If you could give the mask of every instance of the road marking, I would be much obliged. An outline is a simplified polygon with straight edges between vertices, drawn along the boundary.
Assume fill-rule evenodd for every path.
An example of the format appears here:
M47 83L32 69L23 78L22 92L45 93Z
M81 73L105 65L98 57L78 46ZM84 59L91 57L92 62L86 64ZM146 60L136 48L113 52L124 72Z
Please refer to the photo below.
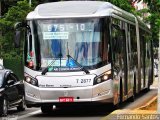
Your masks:
M18 117L18 119L26 118L27 117L37 114L41 112L41 110L37 110L37 111L32 112Z

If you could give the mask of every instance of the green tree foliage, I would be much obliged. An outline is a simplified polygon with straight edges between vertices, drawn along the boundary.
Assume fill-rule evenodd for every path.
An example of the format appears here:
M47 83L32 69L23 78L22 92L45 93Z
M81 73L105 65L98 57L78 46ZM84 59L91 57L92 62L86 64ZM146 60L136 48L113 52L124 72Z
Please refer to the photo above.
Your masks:
M109 2L115 5L128 12L134 13L135 11L134 7L131 6L131 0L102 0L108 2Z
M2 3L1 10L1 15L5 15L3 14L7 12L9 7L14 6L16 4L17 0L6 0L8 1L4 0L1 0L1 5Z
M155 44L153 45L158 46L158 35L160 27L160 0L143 0L147 3L148 3L149 9L148 13L149 11L150 15L147 19L150 23L151 24L152 36Z
M12 6L8 8L8 12L4 14L4 15L0 20L0 31L2 32L2 36L0 36L0 57L17 57L18 54L16 53L20 50L15 49L14 46L13 42L14 38L14 25L17 21L21 21L25 20L26 16L32 9L29 5L27 1L25 0L21 1L18 1L16 5L14 2L15 6ZM22 53L21 51L20 53Z

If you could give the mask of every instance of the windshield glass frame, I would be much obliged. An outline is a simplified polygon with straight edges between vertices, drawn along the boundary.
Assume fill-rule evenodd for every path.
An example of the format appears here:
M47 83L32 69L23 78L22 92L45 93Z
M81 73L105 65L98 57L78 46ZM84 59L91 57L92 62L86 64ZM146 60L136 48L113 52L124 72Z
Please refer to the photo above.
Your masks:
M67 43L65 43L65 52L65 56L64 54L66 60L68 59L67 56L68 55L70 55L76 60L83 66L88 69L95 69L103 66L104 65L109 63L108 53L109 35L109 29L108 31L109 26L106 22L106 18L86 18L82 19L78 18L74 18L73 20L69 19L61 19L63 21L63 20L70 21L74 21L76 20L81 22L79 23L84 23L84 21L89 21L93 20L94 21L98 21L99 27L99 34L100 40L98 41L99 43L100 44L98 50L101 46L102 52L101 54L98 53L99 56L106 57L106 59L96 63L97 64L89 65L85 65L76 59L70 52L74 50L70 50L70 45L68 45L66 46ZM40 19L41 20L34 20L28 21L28 24L31 28L32 38L32 45L30 45L27 34L27 32L26 31L25 49L24 55L25 63L25 64L28 68L29 66L27 65L30 64L26 61L28 61L28 49L32 50L30 53L29 54L30 58L36 58L34 59L33 60L34 64L33 67L30 67L31 68L35 70L42 70L42 69L47 66L41 66L42 64L42 57L43 59L41 52L42 50L40 46L42 46L40 42L40 39L37 33L38 33L37 31L38 27L36 27L37 25L37 21L44 21ZM72 68L74 69L69 69L59 70L57 65L56 67L55 65L55 69L58 71L76 71L81 69L77 66L76 65L77 69L76 70L73 66ZM58 57L57 56L56 61L61 59L61 65L60 67L62 67L63 61L62 61L64 58ZM103 50L104 52L104 47L107 47L105 52L106 52L104 56ZM48 64L54 60L55 59L50 59L50 62ZM54 21L54 19L49 19L50 21ZM60 20L60 19L56 19L57 21ZM32 48L28 48L31 46L32 46ZM95 51L94 53L91 54L95 54ZM105 45L103 43L105 42ZM108 41L106 42L104 41ZM92 49L94 49L93 47ZM31 49L35 49L33 50ZM33 55L30 55L31 54Z

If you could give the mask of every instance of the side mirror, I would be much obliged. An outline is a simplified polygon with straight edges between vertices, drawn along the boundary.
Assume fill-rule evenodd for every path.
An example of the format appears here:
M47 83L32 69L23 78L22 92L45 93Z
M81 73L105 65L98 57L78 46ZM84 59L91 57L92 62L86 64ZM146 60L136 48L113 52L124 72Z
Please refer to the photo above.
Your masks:
M14 80L8 80L7 83L7 85L13 85L15 83Z
M24 26L22 25L25 23L21 22L16 22L14 25L14 29L18 29Z
M20 30L16 30L15 33L15 39L14 44L15 42L15 48L19 48L20 47L20 43L21 31Z
M32 40L31 29L29 25L28 26L26 22L17 22L17 24L16 22L14 26L15 32L15 38L14 42L15 44L15 48L19 48L20 46L21 32L20 28L27 28L25 29L29 30L30 34L29 39Z
M17 24L16 22L14 26L15 32L15 39L14 37L15 48L19 48L20 46L20 41L21 31L19 29L23 27L23 23L21 22L17 22Z

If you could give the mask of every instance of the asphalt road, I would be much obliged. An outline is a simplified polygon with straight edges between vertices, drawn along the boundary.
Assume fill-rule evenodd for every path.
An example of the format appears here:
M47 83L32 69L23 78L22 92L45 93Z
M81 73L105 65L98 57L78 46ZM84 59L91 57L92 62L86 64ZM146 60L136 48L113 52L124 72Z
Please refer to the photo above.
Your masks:
M14 118L22 120L52 120L50 119L55 120L98 120L110 113L110 112L114 110L105 110L109 107L107 105L105 109L104 106L100 106L88 107L87 108L83 106L78 106L80 107L76 107L59 109L58 108L53 111L49 114L43 114L39 108L27 108L26 111L22 112L17 112L16 108L11 110L10 109L8 118Z
M15 120L19 119L20 120L52 120L50 119L55 120L100 120L104 117L109 114L113 111L113 107L112 109L111 105L104 105L102 106L93 106L87 107L83 106L67 108L63 109L58 108L53 111L49 114L43 114L39 108L28 108L24 111L22 112L18 112L16 111L18 110L14 109L9 110L9 114L7 118L5 117L1 117L2 120ZM143 105L155 96L157 95L157 89L153 88L155 89L152 89L148 92L147 93L143 92L141 93L137 96L136 97L134 102L125 102L118 107L121 109L134 109Z

